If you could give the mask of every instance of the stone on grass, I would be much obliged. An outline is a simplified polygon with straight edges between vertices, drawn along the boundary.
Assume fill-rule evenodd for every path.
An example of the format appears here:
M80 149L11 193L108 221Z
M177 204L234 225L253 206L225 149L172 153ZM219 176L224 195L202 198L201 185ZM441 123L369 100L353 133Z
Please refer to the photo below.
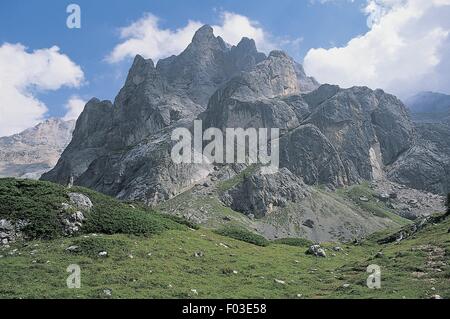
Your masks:
M198 251L194 253L194 257L199 258L204 256L204 253L202 251Z
M326 253L324 249L319 245L311 245L306 252L306 254L315 255L313 256L320 257L326 257Z

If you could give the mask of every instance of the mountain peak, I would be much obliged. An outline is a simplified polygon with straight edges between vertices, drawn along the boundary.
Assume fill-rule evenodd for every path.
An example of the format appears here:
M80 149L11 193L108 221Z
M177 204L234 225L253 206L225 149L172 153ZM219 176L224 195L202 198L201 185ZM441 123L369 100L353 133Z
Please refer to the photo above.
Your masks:
M197 42L201 42L206 41L210 39L215 39L214 32L213 28L209 25L205 25L196 31L196 32L193 38L192 42L196 43Z
M274 50L269 53L269 57L285 58L286 59L292 60L292 59L288 54L283 51L279 50Z
M137 54L134 59L132 66L132 68L141 67L148 64L151 65L152 69L154 66L154 64L152 60L151 59L147 59L143 58L140 54Z
M257 51L256 46L256 44L254 40L246 37L243 37L239 43L237 45L238 48L243 48L249 51Z

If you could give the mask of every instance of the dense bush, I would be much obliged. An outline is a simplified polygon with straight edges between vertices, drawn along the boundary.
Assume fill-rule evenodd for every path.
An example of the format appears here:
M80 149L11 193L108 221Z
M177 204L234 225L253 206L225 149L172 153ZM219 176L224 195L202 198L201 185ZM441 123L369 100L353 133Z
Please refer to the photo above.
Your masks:
M10 178L0 179L0 219L7 219L16 222L21 220L25 220L29 223L22 231L26 237L33 238L48 239L56 237L60 234L60 226L58 216L63 202L68 202L68 197L63 186L47 182L42 182L30 180L22 180Z
M63 235L63 228L61 224L62 203L69 203L68 192L76 192L84 194L90 198L94 206L89 213L84 212L86 219L82 228L82 233L94 233L115 234L120 233L138 235L148 235L157 234L170 229L186 229L186 225L195 229L195 225L179 217L169 216L154 212L143 206L133 207L110 197L85 188L75 187L70 190L61 185L43 181L25 180L10 178L0 179L0 219L6 219L13 222L24 221L29 223L21 230L27 239L52 239Z
M215 231L217 234L235 239L256 245L261 246L269 246L269 241L262 236L251 232L241 227L235 226L226 226L222 228Z

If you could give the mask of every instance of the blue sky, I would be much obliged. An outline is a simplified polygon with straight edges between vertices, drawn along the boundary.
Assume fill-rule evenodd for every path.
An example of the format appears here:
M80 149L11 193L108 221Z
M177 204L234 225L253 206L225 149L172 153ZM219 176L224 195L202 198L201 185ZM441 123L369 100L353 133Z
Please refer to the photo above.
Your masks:
M69 60L64 65L73 73L62 76L57 69L62 67L55 63L52 68L55 77L64 77L56 84L38 80L42 76L37 70L31 79L16 79L11 96L23 95L41 110L28 120L2 132L1 126L6 127L8 116L12 118L18 114L10 115L8 109L12 107L19 109L21 105L5 105L17 101L12 97L6 102L0 100L3 122L0 117L0 136L13 132L42 118L51 117L63 117L68 111L65 106L71 97L86 101L93 97L104 99L113 99L122 85L136 49L121 55L115 61L107 60L116 46L130 39L121 37L121 28L129 26L150 14L158 19L158 28L162 30L173 30L176 43L176 30L185 28L190 20L212 25L224 25L224 13L235 14L246 18L257 31L264 31L264 39L257 45L266 48L281 47L301 63L305 59L305 68L322 82L331 82L347 86L360 84L385 88L401 95L406 95L418 90L430 88L422 84L433 82L434 88L446 91L447 87L431 73L436 52L404 58L405 52L431 41L447 44L448 38L445 32L450 26L444 22L445 15L436 20L432 18L448 6L445 0L429 0L437 5L420 7L418 0L407 0L408 8L403 0L279 0L275 1L241 0L134 0L130 1L112 0L80 0L70 1L44 0L38 1L16 0L1 0L0 5L0 50L6 43L23 45L27 49L18 47L8 48L8 59L14 60L14 56L27 56L29 68L18 71L27 73L35 61L27 53L32 54L34 50L47 49L57 46L60 50L52 54L46 51L45 56L66 56ZM423 42L411 41L411 47L400 48L387 63L381 64L375 53L386 52L386 46L392 46L392 40L383 44L383 37L389 39L392 26L386 22L390 16L402 13L400 9L424 13L423 21L405 21L410 29L413 22L423 27ZM385 74L379 74L374 78L372 69L390 70L402 60L409 61L425 59L421 81L404 87L392 86L396 77L386 79ZM81 8L81 29L69 29L66 25L66 6L76 2ZM428 28L432 28L428 20L437 21L437 26L442 26L443 32L430 39ZM401 29L396 37L404 42L409 39ZM355 78L355 74L364 68L360 66L367 66L367 73ZM15 62L8 60L9 68L11 75L15 72L13 68ZM380 26L376 31L370 23L377 20ZM0 80L9 80L1 77L2 63L0 51ZM30 104L30 112L37 109ZM81 69L83 79L75 66ZM406 70L410 65L400 66Z
M122 85L130 63L129 59L119 64L109 64L103 60L119 41L118 29L138 20L147 11L161 18L160 27L174 29L183 27L190 20L196 20L210 24L218 23L220 10L239 13L259 22L264 29L279 37L304 38L298 51L289 53L301 60L310 47L327 47L332 44L342 44L357 34L367 30L365 17L361 13L361 3L348 4L312 5L309 1L287 0L269 1L262 5L260 1L221 1L201 0L189 1L145 0L121 1L117 0L75 1L59 1L51 0L35 1L17 0L0 2L0 44L6 42L23 44L30 51L56 45L77 64L83 69L87 83L79 88L63 88L56 91L39 92L37 96L48 106L50 116L62 116L66 110L62 107L69 97L75 94L85 99L95 96L104 99L113 99ZM66 24L67 15L66 8L69 3L78 3L81 8L82 29L67 29Z

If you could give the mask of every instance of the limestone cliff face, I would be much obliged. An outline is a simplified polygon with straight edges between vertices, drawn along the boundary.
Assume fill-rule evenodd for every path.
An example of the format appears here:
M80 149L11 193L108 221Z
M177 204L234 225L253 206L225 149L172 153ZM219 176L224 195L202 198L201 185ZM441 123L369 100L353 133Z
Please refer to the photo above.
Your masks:
M415 137L414 127L403 104L393 96L385 93L380 90L374 91L364 87L356 87L345 90L323 86L313 93L311 98L306 96L306 101L321 101L311 104L311 115L304 122L314 125L322 132L337 151L345 169L347 183L354 183L363 180L371 180L374 176L374 169L379 171L379 167L374 167L373 155L378 155L377 164L388 165L397 159L400 154L412 147ZM322 89L323 97L319 99ZM376 148L381 152L375 152ZM334 91L334 95L330 93Z
M65 121L58 119L50 119L41 123L34 127L12 136L6 137L0 137L0 177L14 177L38 179L43 173L53 168L57 162L59 157L72 138L72 132L75 125L75 121Z
M324 85L311 93L300 94L292 60L284 54L275 51L264 63L259 64L254 71L245 73L231 80L213 95L206 111L201 115L208 127L239 127L248 128L273 127L281 129L280 148L281 167L286 167L310 184L326 184L334 188L384 176L384 167L392 163L404 152L413 146L415 139L415 130L404 105L396 98L380 90L373 91L365 87L355 87L348 89L342 89L336 86ZM277 78L272 74L281 74Z
M300 93L299 84L297 78L293 61L283 52L275 51L270 53L269 57L258 65L251 72L243 72L238 76L234 77L211 97L207 110L200 116L204 119L205 127L216 127L220 128L233 127L249 128L274 127L286 130L299 125L295 110L281 98Z

